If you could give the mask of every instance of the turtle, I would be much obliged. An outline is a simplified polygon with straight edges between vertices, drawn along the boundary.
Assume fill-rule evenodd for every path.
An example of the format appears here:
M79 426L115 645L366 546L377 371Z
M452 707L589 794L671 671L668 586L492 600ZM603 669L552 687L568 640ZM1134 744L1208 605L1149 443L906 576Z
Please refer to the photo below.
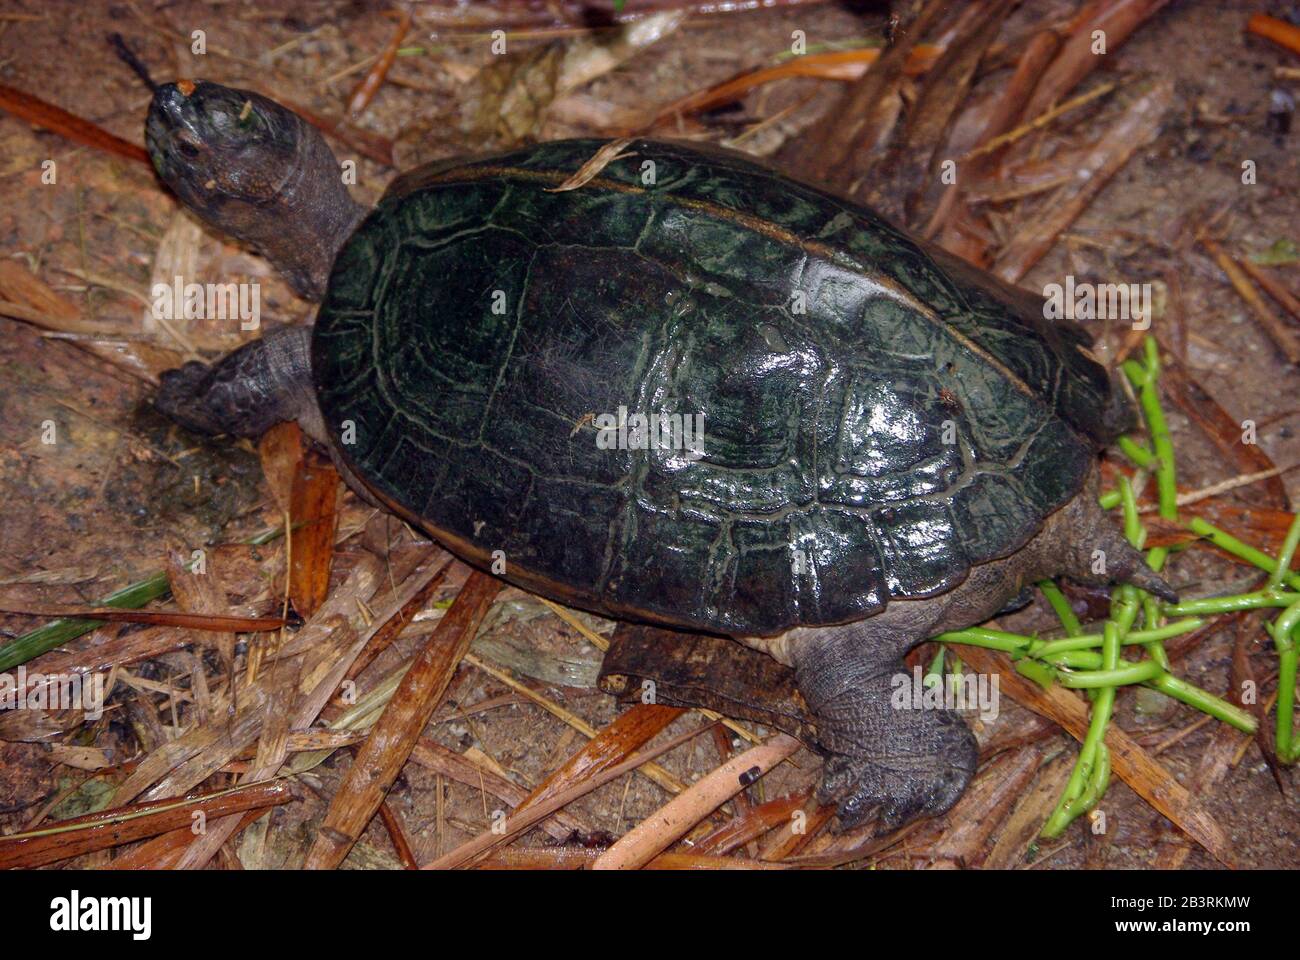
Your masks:
M359 495L414 523L459 557L528 591L608 617L735 639L791 667L812 723L811 744L825 759L819 798L836 806L841 830L875 817L882 830L951 808L975 773L977 743L956 711L897 708L891 695L910 649L937 633L979 624L1015 603L1035 581L1059 575L1092 585L1130 583L1172 601L1176 595L1098 506L1098 453L1134 423L1133 403L1092 352L1092 338L1073 322L1046 320L1041 301L914 237L865 206L725 149L643 137L617 143L591 138L536 143L495 155L436 161L398 176L372 210L352 200L333 153L310 123L265 96L200 80L158 86L145 121L148 152L159 178L206 224L255 248L303 298L320 302L314 325L275 328L210 364L194 361L162 375L153 405L174 422L203 434L254 438L278 422L296 420Z

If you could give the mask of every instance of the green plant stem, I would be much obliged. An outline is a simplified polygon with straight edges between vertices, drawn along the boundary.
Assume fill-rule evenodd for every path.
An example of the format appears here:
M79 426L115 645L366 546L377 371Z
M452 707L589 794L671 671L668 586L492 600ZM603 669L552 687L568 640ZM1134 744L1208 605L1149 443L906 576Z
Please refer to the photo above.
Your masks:
M1121 640L1124 645L1137 644L1145 644L1155 640L1162 640L1190 632L1204 626L1205 620L1198 618L1189 618L1176 621L1157 628L1132 631ZM1037 641L1041 645L1029 647L1029 655L1037 657L1048 657L1061 652L1099 647L1103 644L1103 634L1082 634L1049 641Z
M1135 390L1139 390L1144 386L1148 376L1147 370L1142 364L1135 360L1131 359L1125 361L1121 366L1122 370L1129 379Z
M1145 682L1158 676L1163 672L1159 664L1152 660L1145 660L1135 663L1127 663L1122 667L1106 668L1103 663L1102 669L1080 672L1062 674L1059 679L1063 686L1073 689L1092 689L1105 688L1112 689L1117 686Z
M1295 552L1300 541L1300 512L1294 516L1276 562L1275 569L1271 572L1268 584L1270 588L1276 588L1280 586L1284 576L1290 569Z
M946 648L942 643L940 643L936 654L927 668L923 681L927 687L935 685L941 682L943 672Z
M1158 378L1160 370L1158 346L1154 338L1148 336L1144 342L1144 352L1148 375L1140 390L1139 400L1151 439L1153 451L1157 460L1156 475L1159 509L1161 516L1167 519L1177 519L1177 491L1175 458L1172 439L1159 399L1158 390Z
M1191 616L1195 617L1274 607L1284 608L1300 600L1300 593L1280 591L1263 590L1248 593L1183 601L1177 604L1164 605L1162 609L1165 616Z
M1287 648L1279 651L1279 680L1276 723L1277 753L1284 763L1293 763L1300 759L1300 750L1294 745L1294 728L1295 688L1300 660L1300 649L1293 644Z
M980 627L973 627L962 630L945 632L930 638L941 643L963 643L997 650L1019 656L1026 655L1035 638L1017 634Z
M1297 668L1300 664L1300 651L1295 644L1294 633L1300 622L1300 601L1288 607L1277 619L1270 630L1279 656L1279 674L1276 707L1276 750L1279 758L1285 763L1291 763L1300 758L1300 751L1294 744L1295 687L1297 678Z
M1257 728L1257 722L1253 716L1235 705L1177 677L1167 672L1163 672L1148 682L1148 686L1214 717L1246 733L1253 734Z
M1153 453L1130 437L1126 435L1119 438L1118 444L1122 452L1139 467L1149 470L1158 467L1158 459Z
M1095 762L1083 793L1066 806L1066 813L1072 820L1094 808L1101 800L1109 783L1111 770L1110 752L1103 739L1097 743Z
M1118 480L1118 488L1120 492L1124 530L1125 537L1136 549L1141 549L1144 544L1146 533L1138 514L1135 497L1130 483L1127 477L1120 476Z
M1061 621L1067 635L1073 637L1082 634L1082 628L1078 619L1065 596L1057 585L1051 580L1043 580L1038 583L1039 588Z
M57 619L22 635L0 648L0 671L9 670L104 625L106 621L82 619ZM99 601L97 605L125 609L137 609L154 600L160 599L170 594L170 585L166 572L160 571L110 594ZM283 534L283 529L276 528L257 535L245 541L246 545L263 545Z
M22 635L0 648L0 671L11 669L99 627L105 625L106 621L79 619L57 619ZM166 574L159 572L103 597L97 605L126 609L136 609L169 593L170 587Z
M1156 598L1144 593L1142 597L1143 623L1151 631L1159 628L1164 617ZM1166 671L1171 670L1171 663L1161 638L1157 638L1143 644L1150 656ZM1158 573L1162 570L1168 555L1167 548L1157 547L1149 551L1147 557L1148 566L1154 571Z
M1102 744L1114 705L1115 688L1111 686L1099 689L1093 703L1089 725L1069 781L1060 801L1041 831L1044 837L1058 836L1085 808L1078 802L1084 797L1085 785L1095 781L1094 769L1097 764L1105 762L1099 754L1098 746ZM1102 654L1104 671L1113 671L1119 666L1120 638L1116 624L1108 621L1104 627ZM1092 803L1100 799L1100 790Z
M1238 539L1198 517L1193 517L1188 523L1188 528L1194 533L1208 540L1221 549L1271 574L1280 569L1274 558L1244 543ZM1284 570L1281 575L1281 580L1293 589L1300 590L1300 577L1292 572Z

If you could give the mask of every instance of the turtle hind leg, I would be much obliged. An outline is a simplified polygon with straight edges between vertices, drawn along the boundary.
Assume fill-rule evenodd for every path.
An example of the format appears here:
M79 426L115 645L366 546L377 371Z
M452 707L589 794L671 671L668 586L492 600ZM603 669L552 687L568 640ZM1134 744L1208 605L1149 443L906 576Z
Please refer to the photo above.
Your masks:
M815 746L826 756L820 800L837 803L842 828L853 828L877 812L882 833L917 817L944 813L958 800L975 773L978 755L976 741L962 719L952 712L916 704L897 705L900 680L910 688L913 680L901 657L918 639L869 619L854 625L808 631L800 640L795 654L796 682L816 724Z
M316 408L310 374L310 327L285 327L244 345L210 365L193 361L162 374L154 405L165 416L188 429L205 434L257 437L276 423L297 420L311 433L318 432L319 413Z

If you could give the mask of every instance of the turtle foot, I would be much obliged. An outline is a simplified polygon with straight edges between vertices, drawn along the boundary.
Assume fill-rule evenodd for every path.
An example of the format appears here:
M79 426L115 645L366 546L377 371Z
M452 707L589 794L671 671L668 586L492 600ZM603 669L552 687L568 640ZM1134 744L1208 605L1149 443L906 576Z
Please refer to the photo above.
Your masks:
M258 437L277 422L296 420L315 409L312 398L309 363L310 328L287 326L246 344L211 365L192 361L162 374L154 405L165 416L192 431L211 435L224 434L246 437Z
M920 816L933 816L947 811L959 799L975 772L978 754L975 739L959 715L901 694L910 691L915 681L894 646L872 642L875 637L836 631L807 643L797 659L797 682L816 724L816 746L826 757L820 801L837 804L841 830L860 826L876 814L880 832L888 832Z
M888 833L918 817L939 815L952 807L964 792L974 773L977 755L974 738L959 717L947 714L938 714L948 721L948 730L937 739L901 736L858 755L832 754L827 756L818 796L821 803L836 803L840 830L852 829L865 823L875 815L879 834ZM918 750L916 740L931 740Z

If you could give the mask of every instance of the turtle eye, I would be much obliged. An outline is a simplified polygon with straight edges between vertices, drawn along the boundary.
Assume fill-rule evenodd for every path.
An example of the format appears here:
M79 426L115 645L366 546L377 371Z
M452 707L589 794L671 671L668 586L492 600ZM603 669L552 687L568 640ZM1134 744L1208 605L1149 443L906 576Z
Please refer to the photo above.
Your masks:
M177 148L182 155L188 159L192 160L198 158L201 153L200 148L194 143L187 139L177 139Z

